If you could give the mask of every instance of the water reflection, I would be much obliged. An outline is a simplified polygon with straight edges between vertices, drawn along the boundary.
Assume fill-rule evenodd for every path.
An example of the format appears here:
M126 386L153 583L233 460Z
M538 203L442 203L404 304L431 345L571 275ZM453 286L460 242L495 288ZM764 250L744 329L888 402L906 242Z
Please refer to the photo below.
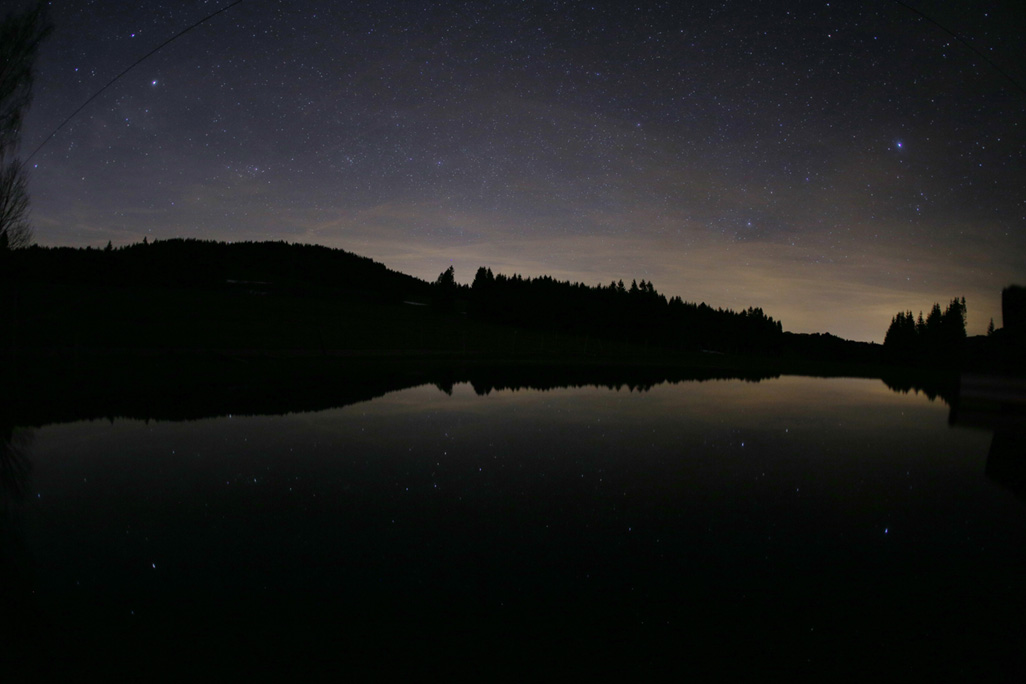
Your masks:
M551 379L549 389L527 389L522 375L459 381L454 374L326 411L180 422L94 421L51 426L37 431L23 503L45 644L38 653L62 652L68 672L111 658L151 675L196 662L304 677L330 671L379 677L393 668L437 676L584 671L591 666L651 675L673 669L707 678L727 679L773 669L840 676L970 670L983 678L1006 679L1021 667L1025 525L1021 507L983 477L988 434L948 428L945 405L892 391L879 381L781 377L751 383L732 380L652 382L637 376L614 382L619 391ZM379 390L346 388L347 397Z
M0 512L6 520L14 515L16 506L24 500L31 465L28 455L34 434L34 430L0 424L0 508Z
M131 368L128 372L109 372L100 377L78 377L72 372L52 378L52 385L42 381L18 390L22 400L8 407L9 421L17 425L42 425L83 420L124 418L166 420L189 420L228 415L280 415L300 411L319 411L367 401L404 389L431 383L450 395L455 384L468 383L482 396L496 390L524 388L545 389L580 387L644 390L663 383L737 379L755 382L780 376L771 372L636 365L525 363L515 364L426 362L303 363L295 361L253 363L229 360L199 372L194 368L168 360L156 365Z
M1026 379L985 376L967 374L962 377L958 390L951 404L949 424L993 431L986 469L987 475L1013 493L1021 500L1026 501L1026 408Z
M13 653L26 648L28 635L32 630L34 616L31 566L24 536L25 501L29 487L31 468L30 454L34 431L0 425L0 652L7 648Z
M958 376L948 373L919 373L896 370L889 370L882 377L884 383L895 392L922 394L932 401L939 398L949 405L953 403L958 391L959 381Z
M991 444L986 466L986 474L994 481L1000 484L1013 493L1021 501L1026 502L1026 447L1026 436L1021 432L1007 430L995 432Z

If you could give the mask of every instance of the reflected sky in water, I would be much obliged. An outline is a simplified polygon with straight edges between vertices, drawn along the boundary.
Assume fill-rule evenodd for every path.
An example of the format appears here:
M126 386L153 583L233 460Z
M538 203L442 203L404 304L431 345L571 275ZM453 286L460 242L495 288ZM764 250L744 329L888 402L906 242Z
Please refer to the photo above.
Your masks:
M726 381L658 385L645 392L594 388L494 391L479 397L468 383L454 386L451 396L428 384L336 410L271 417L220 418L186 422L101 421L45 427L34 434L27 498L11 528L20 545L18 581L36 592L24 611L39 652L66 652L68 667L126 658L143 668L181 664L182 655L308 674L328 669L373 673L399 666L440 674L593 667L654 673L669 668L698 673L743 674L781 665L797 672L881 674L939 669L1007 676L1023 667L1025 505L985 475L991 433L949 426L946 404L888 390L881 381L784 377L758 383Z

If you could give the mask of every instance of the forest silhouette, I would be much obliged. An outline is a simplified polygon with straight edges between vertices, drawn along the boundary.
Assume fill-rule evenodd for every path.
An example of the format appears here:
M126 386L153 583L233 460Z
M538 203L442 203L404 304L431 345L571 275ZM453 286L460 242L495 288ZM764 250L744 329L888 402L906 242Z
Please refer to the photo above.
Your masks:
M34 350L187 349L224 350L254 349L297 350L394 350L513 355L567 355L632 357L688 353L779 357L793 351L804 356L872 360L879 346L846 341L834 337L785 333L780 322L755 306L738 312L663 295L648 281L591 286L542 277L496 274L482 266L469 286L458 284L451 266L432 283L395 271L373 260L338 249L281 242L235 243L172 239L103 248L34 247L3 252L0 265L12 326L0 344L23 355Z
M932 365L955 366L959 365L965 353L966 333L966 303L964 298L953 299L942 313L939 303L935 303L925 320L921 311L918 318L913 318L912 311L900 312L893 318L884 340L884 352L890 360L901 363L927 363Z
M498 274L480 266L470 284L460 284L451 265L432 283L391 269L371 259L339 249L282 242L219 242L190 239L145 240L141 243L104 249L36 246L15 250L0 250L0 287L3 291L7 324L0 340L6 358L124 353L191 352L233 354L356 355L424 354L487 358L578 358L628 361L655 360L738 367L739 359L953 369L1016 356L997 344L1012 339L1004 329L985 339L967 338L965 298L952 300L945 311L936 303L925 318L903 311L893 318L882 345L845 340L831 335L785 333L782 323L755 306L736 312L661 294L649 280L592 285L551 278Z

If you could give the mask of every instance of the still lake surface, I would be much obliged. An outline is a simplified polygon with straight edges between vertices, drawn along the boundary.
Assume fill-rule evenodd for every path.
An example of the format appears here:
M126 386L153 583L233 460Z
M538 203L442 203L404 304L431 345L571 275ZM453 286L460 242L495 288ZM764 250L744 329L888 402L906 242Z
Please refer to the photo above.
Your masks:
M470 384L457 384L450 394L428 384L336 409L279 416L229 416L184 422L91 421L14 431L14 460L26 466L4 493L4 595L7 662L24 674L110 665L159 675L180 668L208 673L379 674L397 668L425 674L476 673L488 678L533 670L550 673L598 668L645 672L688 671L714 678L750 673L916 674L931 670L966 678L1011 681L1026 671L1026 508L1021 491L988 473L993 433L950 425L945 402L892 391L878 380L783 377L757 382L730 380L660 384L643 391L600 387L476 392Z

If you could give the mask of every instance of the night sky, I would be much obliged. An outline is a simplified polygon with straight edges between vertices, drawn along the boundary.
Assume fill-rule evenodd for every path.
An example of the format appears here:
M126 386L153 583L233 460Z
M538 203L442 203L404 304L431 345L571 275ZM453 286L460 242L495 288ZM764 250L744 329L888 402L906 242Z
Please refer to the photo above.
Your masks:
M31 159L32 222L38 244L100 247L173 237L318 243L368 256L395 269L431 280L453 263L459 281L470 282L478 266L595 284L646 279L665 295L736 309L758 306L795 332L822 332L880 342L894 313L966 296L970 334L983 333L991 316L1000 327L1000 288L1026 279L1026 91L1024 3L908 2L988 56L993 65L934 23L897 2L462 2L458 3L247 0L181 37L131 71L80 113ZM227 3L198 1L55 0L49 4L55 31L40 52L34 102L24 125L21 154L27 156L86 99L145 53Z

